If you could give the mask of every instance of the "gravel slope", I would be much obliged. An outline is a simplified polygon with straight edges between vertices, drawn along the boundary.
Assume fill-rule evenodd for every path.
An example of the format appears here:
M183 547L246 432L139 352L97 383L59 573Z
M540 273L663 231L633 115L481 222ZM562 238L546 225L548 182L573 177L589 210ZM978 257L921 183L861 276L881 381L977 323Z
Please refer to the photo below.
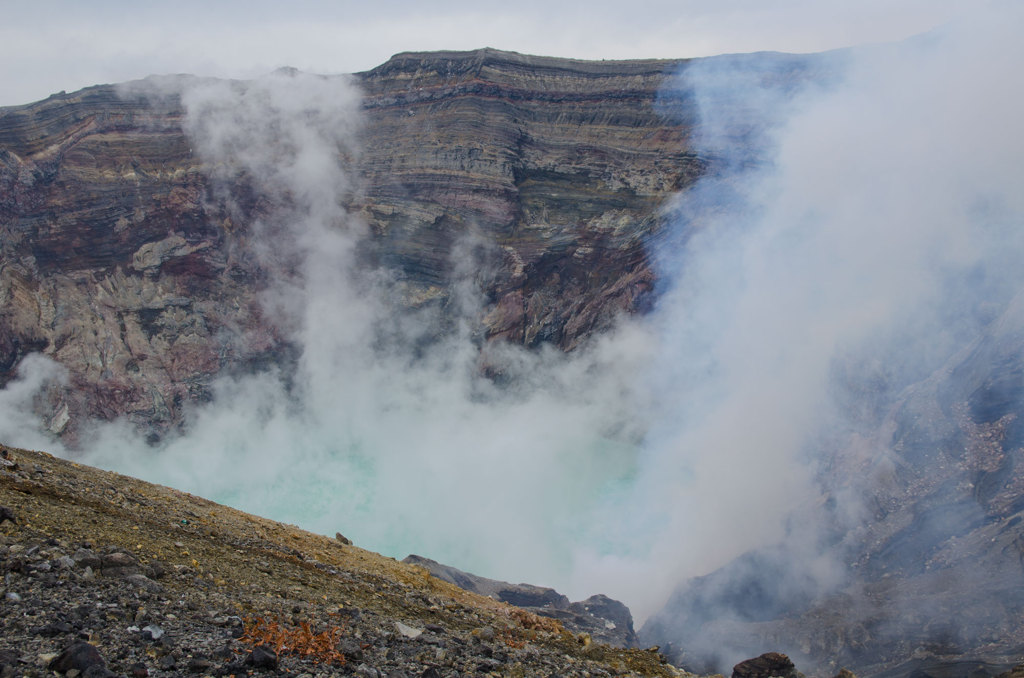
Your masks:
M536 676L684 675L653 651L616 649L564 630L559 623L466 591L430 576L426 571L333 539L237 511L189 494L35 452L0 447L0 676L43 676L55 670L70 676L270 675L449 676L491 675Z

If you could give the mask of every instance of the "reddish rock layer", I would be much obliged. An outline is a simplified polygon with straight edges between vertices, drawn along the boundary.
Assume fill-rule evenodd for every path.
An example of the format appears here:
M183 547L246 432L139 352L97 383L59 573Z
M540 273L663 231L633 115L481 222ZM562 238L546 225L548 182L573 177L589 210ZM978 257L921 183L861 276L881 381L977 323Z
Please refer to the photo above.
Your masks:
M656 109L657 93L678 63L665 61L585 62L484 51L404 54L354 79L364 92L360 156L347 160L358 190L339 196L371 227L362 260L391 269L404 283L406 303L445 303L453 276L453 246L468 234L476 234L493 263L477 274L485 300L480 335L530 345L548 341L570 350L620 312L635 312L646 304L654 281L643 244L657 226L661 201L700 174L700 161L687 150L688 126L661 116ZM68 368L71 387L54 396L56 430L72 432L83 418L128 415L138 423L164 428L179 420L185 403L207 397L211 379L220 372L285 361L294 352L283 331L265 319L258 299L267 274L252 252L250 224L266 207L241 177L231 189L231 208L225 205L182 127L184 112L177 96L149 98L122 88L99 86L0 111L0 300L0 382L6 382L23 355L40 350Z

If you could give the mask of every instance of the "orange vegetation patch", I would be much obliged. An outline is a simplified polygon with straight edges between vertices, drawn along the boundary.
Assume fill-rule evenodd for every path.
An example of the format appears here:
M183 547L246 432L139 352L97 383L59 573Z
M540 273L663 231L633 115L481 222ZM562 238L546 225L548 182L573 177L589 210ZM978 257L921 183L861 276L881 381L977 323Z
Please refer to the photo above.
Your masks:
M317 661L344 665L346 661L344 654L336 649L343 632L342 627L332 626L323 632L314 632L308 622L301 622L298 627L290 628L273 620L257 617L245 619L244 633L239 640L252 647L263 645L271 647L278 655L289 653Z

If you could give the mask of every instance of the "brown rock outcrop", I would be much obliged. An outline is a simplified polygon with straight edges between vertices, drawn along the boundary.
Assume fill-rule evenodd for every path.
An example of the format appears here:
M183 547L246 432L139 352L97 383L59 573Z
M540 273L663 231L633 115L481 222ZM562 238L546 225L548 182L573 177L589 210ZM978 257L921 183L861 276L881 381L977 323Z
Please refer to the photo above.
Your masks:
M556 619L575 633L584 633L597 642L606 643L615 647L638 647L638 642L633 626L632 614L623 603L600 594L592 596L583 601L571 602L567 597L553 589L526 584L512 584L475 575L421 556L410 555L401 562L424 567L431 575L465 590L495 599L527 610L537 615Z

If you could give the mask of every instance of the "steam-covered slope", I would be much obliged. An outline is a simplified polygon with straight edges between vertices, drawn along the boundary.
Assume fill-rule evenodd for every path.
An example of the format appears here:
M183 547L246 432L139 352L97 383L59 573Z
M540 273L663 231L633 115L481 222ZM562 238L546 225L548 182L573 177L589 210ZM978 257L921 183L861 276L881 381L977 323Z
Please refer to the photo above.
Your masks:
M805 670L830 671L839 666L855 667L859 675L987 676L1007 670L1024 654L1024 590L1019 586L1024 569L1024 542L1020 527L1024 517L1021 413L1024 388L1019 357L1024 353L1024 297L1019 297L985 336L960 350L942 369L903 391L882 413L870 438L856 437L847 448L833 451L820 483L832 488L807 515L828 516L826 535L811 533L813 520L795 518L782 545L752 553L711 574L685 583L640 632L644 642L670 644L675 661L699 669L771 646L787 653ZM813 582L814 570L838 562L847 570L835 590L822 590ZM864 513L842 516L849 489L859 492ZM808 540L818 543L808 552Z
M839 76L793 91L765 59L742 57L687 69L682 79L700 99L704 152L716 151L725 169L705 179L680 200L678 224L702 224L705 235L690 230L678 292L697 321L678 323L679 357L707 356L701 370L677 370L692 383L678 392L698 403L700 416L673 426L659 471L671 474L674 462L686 464L703 482L676 473L669 488L684 496L710 486L703 504L684 504L700 517L688 524L708 549L746 529L758 547L682 584L639 633L644 642L672 643L676 657L694 667L728 668L735 661L771 648L788 653L802 669L825 675L844 665L860 674L892 676L986 676L1005 670L1024 653L1022 454L1024 322L1024 204L1020 196L1022 140L1014 131L1024 98L1006 95L1000 83L1015 71L1022 55L1016 35L1023 14L1002 6L915 41L827 55ZM788 499L791 507L777 523L762 518ZM711 536L702 523L725 527Z

